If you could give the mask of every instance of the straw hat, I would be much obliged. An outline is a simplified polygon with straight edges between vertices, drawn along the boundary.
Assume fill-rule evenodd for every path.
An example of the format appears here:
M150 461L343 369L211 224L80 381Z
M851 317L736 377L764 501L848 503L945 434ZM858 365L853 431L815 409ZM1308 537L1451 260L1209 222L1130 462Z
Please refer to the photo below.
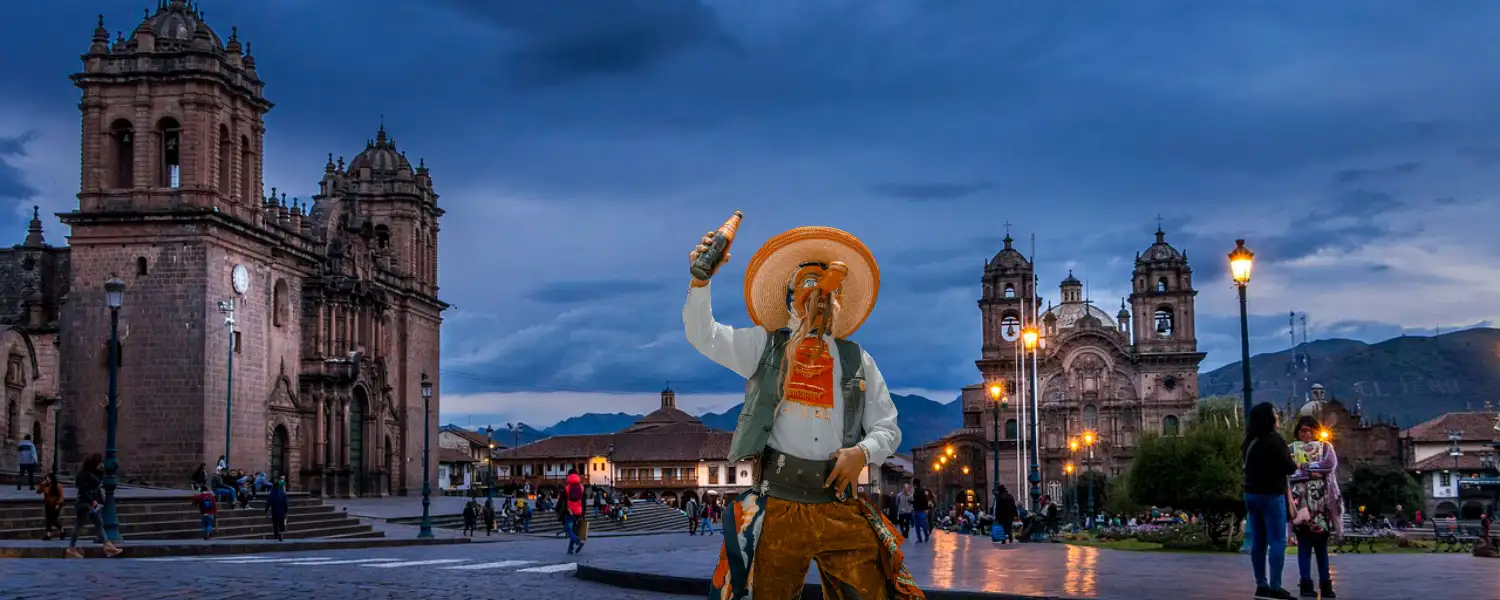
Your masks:
M846 338L858 329L873 310L879 291L879 268L869 249L854 235L831 227L809 226L792 229L769 239L757 252L748 264L745 277L745 298L750 317L755 324L772 331L786 327L790 319L787 303L787 286L802 264L809 262L829 263L839 261L846 264L849 271L841 286L841 309L833 328L835 338Z

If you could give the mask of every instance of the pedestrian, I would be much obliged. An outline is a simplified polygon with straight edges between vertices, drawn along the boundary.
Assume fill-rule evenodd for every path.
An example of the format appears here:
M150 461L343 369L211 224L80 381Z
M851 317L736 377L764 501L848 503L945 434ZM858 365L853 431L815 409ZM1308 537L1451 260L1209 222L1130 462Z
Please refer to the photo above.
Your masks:
M1001 528L998 542L1002 544L1010 543L1014 522L1017 517L1016 500L1004 485L1000 485L997 504L998 508L995 520L995 525Z
M208 486L208 478L206 472L206 464L200 462L200 464L191 476L192 489L197 490Z
M570 470L560 503L564 508L565 513L564 522L565 531L569 540L567 553L571 555L581 552L585 542L580 538L579 531L584 518L584 507L585 494L580 477L576 471Z
M706 500L699 508L699 515L701 522L699 526L701 532L705 535L713 535L714 531L712 522L713 506L711 501Z
M221 501L227 496L229 505L232 509L236 499L236 492L225 480L225 472L221 469L215 472L211 479L208 487L216 495L216 503Z
M916 531L917 544L925 543L932 536L929 522L929 516L932 505L932 497L929 491L921 485L921 481L917 479L914 483L913 500L913 525Z
M272 523L274 539L283 542L289 508L289 501L284 482L280 482L269 492L266 503L266 513Z
M478 517L480 509L476 499L470 498L466 504L463 511L464 529L464 535L471 537L477 528Z
M64 556L71 558L82 558L82 553L76 548L78 537L86 523L91 523L95 530L96 541L101 544L107 557L118 555L122 550L105 538L102 519L99 513L104 499L101 488L103 472L103 455L94 452L85 459L75 479L77 489L75 501L75 519L71 539Z
M199 510L202 538L206 541L211 539L216 524L217 506L217 498L206 486L198 488L199 493L192 498L195 507Z
M911 483L903 483L902 489L896 496L895 501L897 518L896 520L902 536L903 541L909 537L912 523L913 505L913 489Z
M216 471L223 473L227 473L228 467L226 456L222 455L218 459L216 467Z
M21 476L25 476L26 480L25 487L30 488L36 487L35 475L39 462L39 457L37 449L30 435L26 435L18 446L18 470L16 482L16 488L19 492L22 488Z
M496 518L494 507L493 500L487 498L482 511L482 515L487 537L493 533Z
M53 531L57 531L57 536L60 540L64 532L59 519L64 501L64 492L61 485L54 474L47 474L36 488L37 493L42 494L44 503L45 529L43 539L45 541L52 539Z
M686 503L684 509L684 513L687 518L689 534L694 536L698 535L698 529L699 519L697 518L698 504L695 499L689 498Z
M1294 510L1293 528L1298 548L1299 596L1315 598L1337 598L1332 585L1328 553L1328 544L1330 536L1340 533L1341 520L1338 509L1341 499L1336 477L1338 461L1332 444L1320 439L1321 425L1313 416L1301 416L1296 425L1296 440L1290 444L1291 453L1298 468L1291 478L1290 496ZM1317 589L1311 577L1311 562L1315 556L1317 563L1319 576Z
M1297 471L1289 446L1277 431L1278 422L1274 407L1269 403L1260 403L1253 407L1247 416L1247 429L1241 449L1244 463L1244 492L1250 530L1252 567L1256 583L1255 598L1267 600L1290 600L1294 597L1281 586L1285 557L1287 519L1288 477Z

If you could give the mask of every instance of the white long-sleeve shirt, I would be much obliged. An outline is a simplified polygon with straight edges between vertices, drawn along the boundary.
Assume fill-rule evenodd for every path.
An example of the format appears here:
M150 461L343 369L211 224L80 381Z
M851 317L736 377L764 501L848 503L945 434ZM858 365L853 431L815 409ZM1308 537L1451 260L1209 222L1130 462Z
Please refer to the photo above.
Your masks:
M683 311L683 318L688 340L703 355L748 379L754 375L769 338L769 333L760 327L735 328L716 322L712 315L710 286L690 288ZM785 411L776 418L767 444L778 451L808 460L824 460L842 448L843 416L842 373L834 338L826 334L823 338L833 359L833 407L827 419L814 418L806 411ZM867 436L857 444L865 450L870 464L881 465L899 446L902 437L897 422L897 412L884 379L870 355L861 350L866 387L862 424Z

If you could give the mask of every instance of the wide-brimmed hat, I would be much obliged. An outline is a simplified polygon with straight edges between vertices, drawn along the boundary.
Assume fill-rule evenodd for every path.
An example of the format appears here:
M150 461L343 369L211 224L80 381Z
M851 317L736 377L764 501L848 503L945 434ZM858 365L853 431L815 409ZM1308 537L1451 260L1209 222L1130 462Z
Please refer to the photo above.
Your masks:
M832 227L810 226L791 229L768 240L751 259L745 274L745 298L751 321L771 331L786 327L790 320L787 304L787 286L802 264L811 262L830 263L836 261L843 262L850 270L841 285L840 299L841 309L833 327L833 335L838 338L846 338L858 329L873 310L879 291L879 272L877 263L868 248L854 235Z

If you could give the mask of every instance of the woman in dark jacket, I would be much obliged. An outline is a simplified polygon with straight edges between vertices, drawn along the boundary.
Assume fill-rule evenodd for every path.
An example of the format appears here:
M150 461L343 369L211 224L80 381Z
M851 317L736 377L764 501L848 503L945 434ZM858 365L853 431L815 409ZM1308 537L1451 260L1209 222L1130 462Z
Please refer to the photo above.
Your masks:
M1241 449L1243 459L1245 500L1248 516L1249 534L1252 538L1251 557L1256 586L1255 598L1270 600L1290 600L1294 597L1281 586L1285 557L1287 522L1288 479L1297 469L1286 441L1277 431L1277 418L1272 404L1262 403L1253 407L1247 416L1247 430Z
M1000 543L1005 544L1011 539L1011 533L1016 515L1016 500L1002 484L999 488L998 501L998 511L995 517L995 525L1001 527L1000 538Z
M103 523L100 513L104 499L101 488L103 472L103 456L97 452L86 457L76 478L77 492L75 503L75 516L73 532L65 556L71 558L81 558L82 554L76 547L79 536L86 522L94 526L96 541L102 545L107 556L113 557L122 551L104 537Z
M277 541L283 541L289 507L289 498L285 488L285 482L280 480L268 495L266 505L266 514L271 518L274 536Z

